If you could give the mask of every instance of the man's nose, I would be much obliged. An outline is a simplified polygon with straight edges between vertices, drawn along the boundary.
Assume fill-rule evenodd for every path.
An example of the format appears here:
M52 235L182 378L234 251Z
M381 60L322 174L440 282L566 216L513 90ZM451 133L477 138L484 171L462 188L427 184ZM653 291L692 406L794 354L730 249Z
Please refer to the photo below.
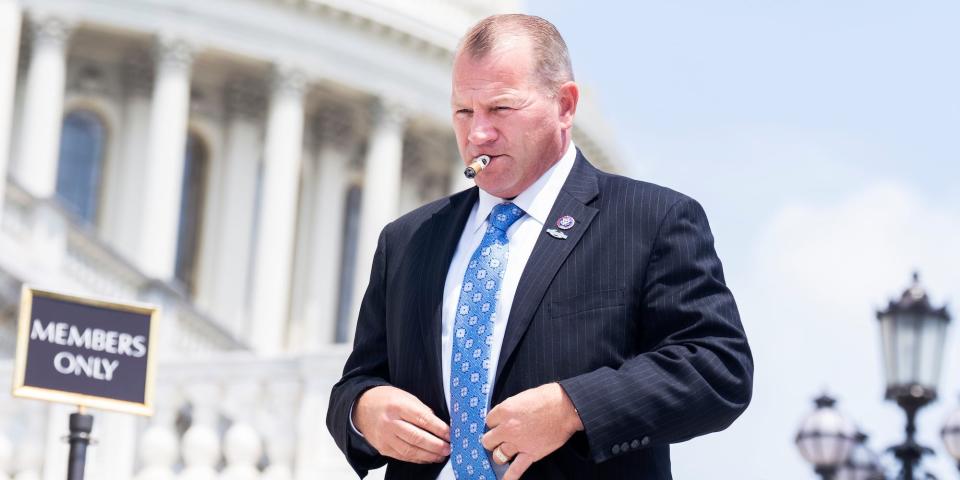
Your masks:
M478 145L482 145L490 143L496 140L498 136L497 130L488 122L484 119L480 118L475 118L468 135L468 139L471 144Z

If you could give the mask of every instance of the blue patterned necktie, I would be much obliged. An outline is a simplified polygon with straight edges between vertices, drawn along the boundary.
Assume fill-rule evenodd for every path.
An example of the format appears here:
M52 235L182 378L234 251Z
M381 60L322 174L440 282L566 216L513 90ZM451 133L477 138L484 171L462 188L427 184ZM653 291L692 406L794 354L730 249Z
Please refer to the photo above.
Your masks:
M495 313L508 258L508 241L506 232L513 223L524 216L525 212L510 202L495 205L489 217L489 225L481 242L472 255L463 279L455 320L450 379L451 427L451 458L453 470L457 479L495 480L490 460L480 441L485 431L485 419L490 387L488 375Z

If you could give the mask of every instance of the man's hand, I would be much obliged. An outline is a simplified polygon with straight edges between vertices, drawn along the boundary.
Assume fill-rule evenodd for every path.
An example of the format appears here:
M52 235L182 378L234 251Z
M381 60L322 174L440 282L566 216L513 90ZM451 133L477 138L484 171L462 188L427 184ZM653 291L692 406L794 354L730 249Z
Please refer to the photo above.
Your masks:
M486 422L490 429L482 438L482 445L488 450L492 451L499 446L506 458L514 458L502 480L516 480L534 463L561 447L576 432L584 429L578 414L569 398L558 383L551 383L539 387L527 390L505 400L490 411L486 417ZM494 462L504 463L494 454Z
M404 461L416 463L440 463L450 454L449 437L449 426L441 420L424 404L414 396L407 392L392 386L378 386L365 391L357 400L353 413L353 423L364 437L380 454Z

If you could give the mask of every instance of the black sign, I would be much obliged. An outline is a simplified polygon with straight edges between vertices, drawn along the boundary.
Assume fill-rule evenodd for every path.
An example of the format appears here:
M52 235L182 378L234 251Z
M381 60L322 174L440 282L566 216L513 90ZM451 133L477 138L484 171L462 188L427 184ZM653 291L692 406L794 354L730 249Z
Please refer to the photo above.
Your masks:
M150 347L155 334L156 308L82 298L24 287L21 306L14 388L14 395L147 415L152 414L153 355Z

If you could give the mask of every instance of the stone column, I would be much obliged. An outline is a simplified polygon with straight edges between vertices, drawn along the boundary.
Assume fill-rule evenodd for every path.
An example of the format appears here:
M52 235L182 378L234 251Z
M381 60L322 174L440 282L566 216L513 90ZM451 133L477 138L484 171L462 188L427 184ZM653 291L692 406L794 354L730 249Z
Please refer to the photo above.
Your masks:
M369 281L370 271L380 232L385 225L397 217L399 206L404 130L406 120L404 111L399 105L386 101L381 101L376 105L365 161L363 191L361 203L361 212L353 293L351 323L355 325L361 302ZM349 328L351 340L355 328Z
M129 54L124 61L122 68L123 91L122 124L119 128L121 137L120 156L107 164L107 177L109 181L106 186L102 228L103 237L128 259L136 259L138 254L140 227L138 219L144 210L143 194L147 181L143 174L148 164L148 158L144 153L144 146L149 142L149 137L154 68L151 64L149 52L136 51Z
M275 353L284 349L286 328L289 315L289 297L298 187L298 177L301 163L304 114L303 98L305 79L302 73L288 68L278 68L274 74L267 125L261 193L258 211L258 224L254 259L253 300L249 336L250 344L260 353Z
M0 221L2 219L10 144L10 135L12 127L12 116L14 108L14 90L17 77L18 58L20 45L20 36L22 16L18 2L11 0L0 0Z
M18 143L19 148L15 160L17 176L22 185L32 194L40 198L52 198L56 187L56 176L64 102L66 67L66 42L73 28L65 19L51 16L36 16L29 18L32 42L32 51L27 74L21 136Z
M142 191L143 209L139 219L139 246L135 260L147 274L162 280L173 279L177 244L183 170L190 96L190 75L192 56L189 45L181 40L162 36L156 43L156 68L146 155L147 163L141 175L147 180Z
M247 314L250 272L250 263L254 232L254 212L256 207L257 181L260 153L262 148L260 124L265 101L257 86L245 82L228 84L226 95L228 120L225 160L224 184L221 210L213 221L218 221L215 248L209 249L213 257L209 277L202 285L206 285L207 293L201 296L208 299L209 306L215 317L224 321L224 326L239 338L243 335Z
M304 231L300 236L297 257L296 276L297 282L294 288L294 306L291 322L291 347L301 351L317 350L333 341L338 301L346 193L350 172L350 162L357 150L362 122L356 108L348 105L327 105L321 109L311 123L316 154L304 194L301 200Z

